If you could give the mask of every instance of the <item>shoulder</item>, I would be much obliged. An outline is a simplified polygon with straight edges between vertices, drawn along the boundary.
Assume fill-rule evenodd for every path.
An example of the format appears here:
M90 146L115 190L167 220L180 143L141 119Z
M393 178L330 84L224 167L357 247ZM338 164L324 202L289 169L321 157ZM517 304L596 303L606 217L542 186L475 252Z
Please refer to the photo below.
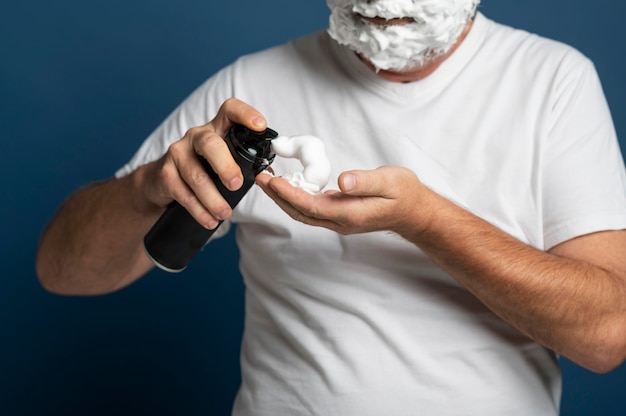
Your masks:
M574 47L563 42L521 29L501 24L480 15L484 22L486 35L481 51L497 63L505 64L509 67L516 67L529 71L550 71L555 72L577 68L589 68L594 66L587 57Z
M320 84L335 82L341 67L335 60L331 44L332 40L325 31L320 31L262 51L242 56L227 69L228 76L223 78L232 88L233 95L251 103L266 102L268 99L290 101L296 96L316 91Z
M325 37L325 32L320 31L274 46L258 51L243 55L211 76L196 89L186 101L191 103L192 111L212 114L217 111L222 102L228 98L235 96L245 100L251 93L260 96L270 94L273 88L277 88L286 82L294 81L294 72L300 73L309 66L311 62L318 61L323 48L319 45Z
M327 53L329 38L325 31L318 31L289 41L282 44L253 53L241 56L234 64L235 67L241 68L254 69L258 70L260 67L278 70L286 66L291 66L299 64L305 64Z

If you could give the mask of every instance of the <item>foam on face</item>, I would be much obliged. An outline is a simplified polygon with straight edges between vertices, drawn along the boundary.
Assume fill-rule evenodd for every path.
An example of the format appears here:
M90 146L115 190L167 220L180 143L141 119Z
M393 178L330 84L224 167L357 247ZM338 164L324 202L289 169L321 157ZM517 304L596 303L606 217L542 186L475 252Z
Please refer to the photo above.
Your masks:
M469 20L474 14L481 0L326 0L332 11L328 33L336 41L349 47L367 59L379 70L402 70L421 66L429 60L447 53L457 41ZM376 23L363 19L359 15L367 17L379 17L387 20L409 18L414 21L405 24L391 25Z
M293 185L301 188L311 193L319 193L327 184L330 178L331 172L331 166L326 151L324 143L317 137L309 135L288 136L280 136L272 140L272 150L276 155L287 158L295 158L299 160L303 167L303 172L290 172L282 177L287 180Z

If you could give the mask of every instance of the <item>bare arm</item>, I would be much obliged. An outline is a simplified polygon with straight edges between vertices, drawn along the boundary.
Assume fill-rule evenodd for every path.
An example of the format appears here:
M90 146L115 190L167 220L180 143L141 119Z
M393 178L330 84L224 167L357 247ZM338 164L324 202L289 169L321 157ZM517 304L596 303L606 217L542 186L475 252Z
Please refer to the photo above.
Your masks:
M128 285L150 270L152 265L143 250L143 238L168 204L175 200L185 207L196 220L208 228L215 228L220 220L226 219L233 213L228 204L222 197L198 159L198 155L207 159L226 187L232 190L238 189L243 183L241 171L231 156L223 137L233 123L243 124L252 129L263 130L267 124L261 114L241 101L230 99L223 104L215 118L208 124L190 129L183 138L171 145L166 154L160 159L141 167L123 179L112 179L88 187L71 196L62 206L43 234L37 256L37 271L41 284L52 292L75 295L80 294L90 295L112 292Z
M144 167L130 175L121 179L112 179L93 185L81 190L69 198L63 205L44 233L40 243L37 259L37 272L43 286L49 291L67 294L100 294L114 291L131 283L151 269L152 264L143 251L142 244L143 237L164 209L144 199L140 189L141 176L146 172Z
M603 232L577 238L557 246L548 253L530 247L426 188L411 171L401 168L387 167L372 171L356 171L341 176L339 182L341 192L311 195L292 187L282 179L260 176L258 180L263 189L293 218L305 223L324 227L346 234L383 230L394 231L418 246L499 316L535 340L585 367L598 372L608 371L623 363L626 353L626 231Z
M404 236L417 245L499 316L538 342L593 371L606 372L621 364L626 354L626 231L609 231L590 234L565 242L546 253L528 246L468 212L435 195L433 199L433 207L441 218L430 222L428 228L422 231L407 231Z

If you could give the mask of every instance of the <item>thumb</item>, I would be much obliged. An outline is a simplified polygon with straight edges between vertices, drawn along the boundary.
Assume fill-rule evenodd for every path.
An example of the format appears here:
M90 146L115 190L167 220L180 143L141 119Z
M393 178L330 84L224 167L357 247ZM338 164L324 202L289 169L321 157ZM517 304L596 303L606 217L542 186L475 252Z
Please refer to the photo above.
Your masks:
M356 170L344 172L339 176L338 183L340 190L344 193L357 196L383 196L387 194L389 183L386 179L383 168L380 168L375 170Z

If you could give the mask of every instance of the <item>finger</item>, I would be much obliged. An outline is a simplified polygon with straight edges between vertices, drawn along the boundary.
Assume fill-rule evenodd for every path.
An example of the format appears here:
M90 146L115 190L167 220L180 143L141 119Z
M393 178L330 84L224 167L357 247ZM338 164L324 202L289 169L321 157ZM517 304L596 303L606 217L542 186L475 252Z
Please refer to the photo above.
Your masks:
M193 151L207 162L209 166L202 166L201 161L199 161L202 171L198 174L200 179L204 179L207 169L212 170L218 175L219 179L229 190L234 191L240 188L243 183L243 175L240 168L235 161L226 143L222 137L213 130L204 126L199 128L190 130L191 134L191 142ZM194 186L191 187L196 190Z
M223 138L234 123L243 125L253 130L261 131L267 127L266 121L262 114L246 103L235 98L230 98L223 103L214 119L209 123L201 128L202 133L193 141L194 151L203 157L219 177L220 181L231 191L239 189L243 183L243 176L240 168L233 158Z
M255 131L262 131L267 127L267 123L263 115L253 107L246 103L235 98L230 98L223 103L216 116L211 123L219 134L225 135L233 124L241 124Z
M267 195L282 209L290 216L295 219L299 214L293 205L281 197L279 195L273 188L270 184L275 178L267 174L260 173L262 174L257 175L256 182Z
M390 193L391 187L393 182L390 177L392 172L385 167L383 167L373 170L356 170L344 172L339 176L338 181L340 190L346 194L357 196L370 196L387 197Z
M290 183L282 178L273 178L268 183L268 188L279 198L285 202L302 216L307 217L312 220L317 220L316 224L321 223L328 228L334 229L346 222L346 218L351 215L360 203L360 198L356 198L337 192L332 192L312 194L300 188L292 186ZM329 222L335 225L333 227L329 226ZM303 221L301 222L312 223L309 221Z
M294 187L285 180L281 178L274 178L269 175L259 175L257 178L257 183L272 200L292 218L300 222L310 225L320 226L335 230L337 229L337 224L333 221L327 218L315 214L315 199L321 195L314 196L299 188Z
M182 206L194 217L198 223L209 229L217 227L220 218L217 216L212 214L202 202L198 198L190 187L185 182L180 175L171 175L167 185L170 190L172 198L178 202Z
M256 184L260 186L261 188L265 190L269 185L269 181L274 178L274 173L270 166L266 171L263 171L257 175L255 180Z
M297 210L310 217L321 218L316 212L316 204L314 195L307 192L300 188L294 186L284 179L279 177L277 178L273 178L268 181L268 188L281 199L287 202Z
M182 206L186 209L197 222L207 229L213 229L218 226L220 219L209 212L206 208L195 196L190 190L189 193L180 195L177 199Z
M176 200L188 209L194 218L204 225L206 221L227 219L232 214L232 210L217 188L214 182L200 162L198 158L195 156L186 161L174 160L178 171L181 184L174 183L174 189L180 189L175 196Z

